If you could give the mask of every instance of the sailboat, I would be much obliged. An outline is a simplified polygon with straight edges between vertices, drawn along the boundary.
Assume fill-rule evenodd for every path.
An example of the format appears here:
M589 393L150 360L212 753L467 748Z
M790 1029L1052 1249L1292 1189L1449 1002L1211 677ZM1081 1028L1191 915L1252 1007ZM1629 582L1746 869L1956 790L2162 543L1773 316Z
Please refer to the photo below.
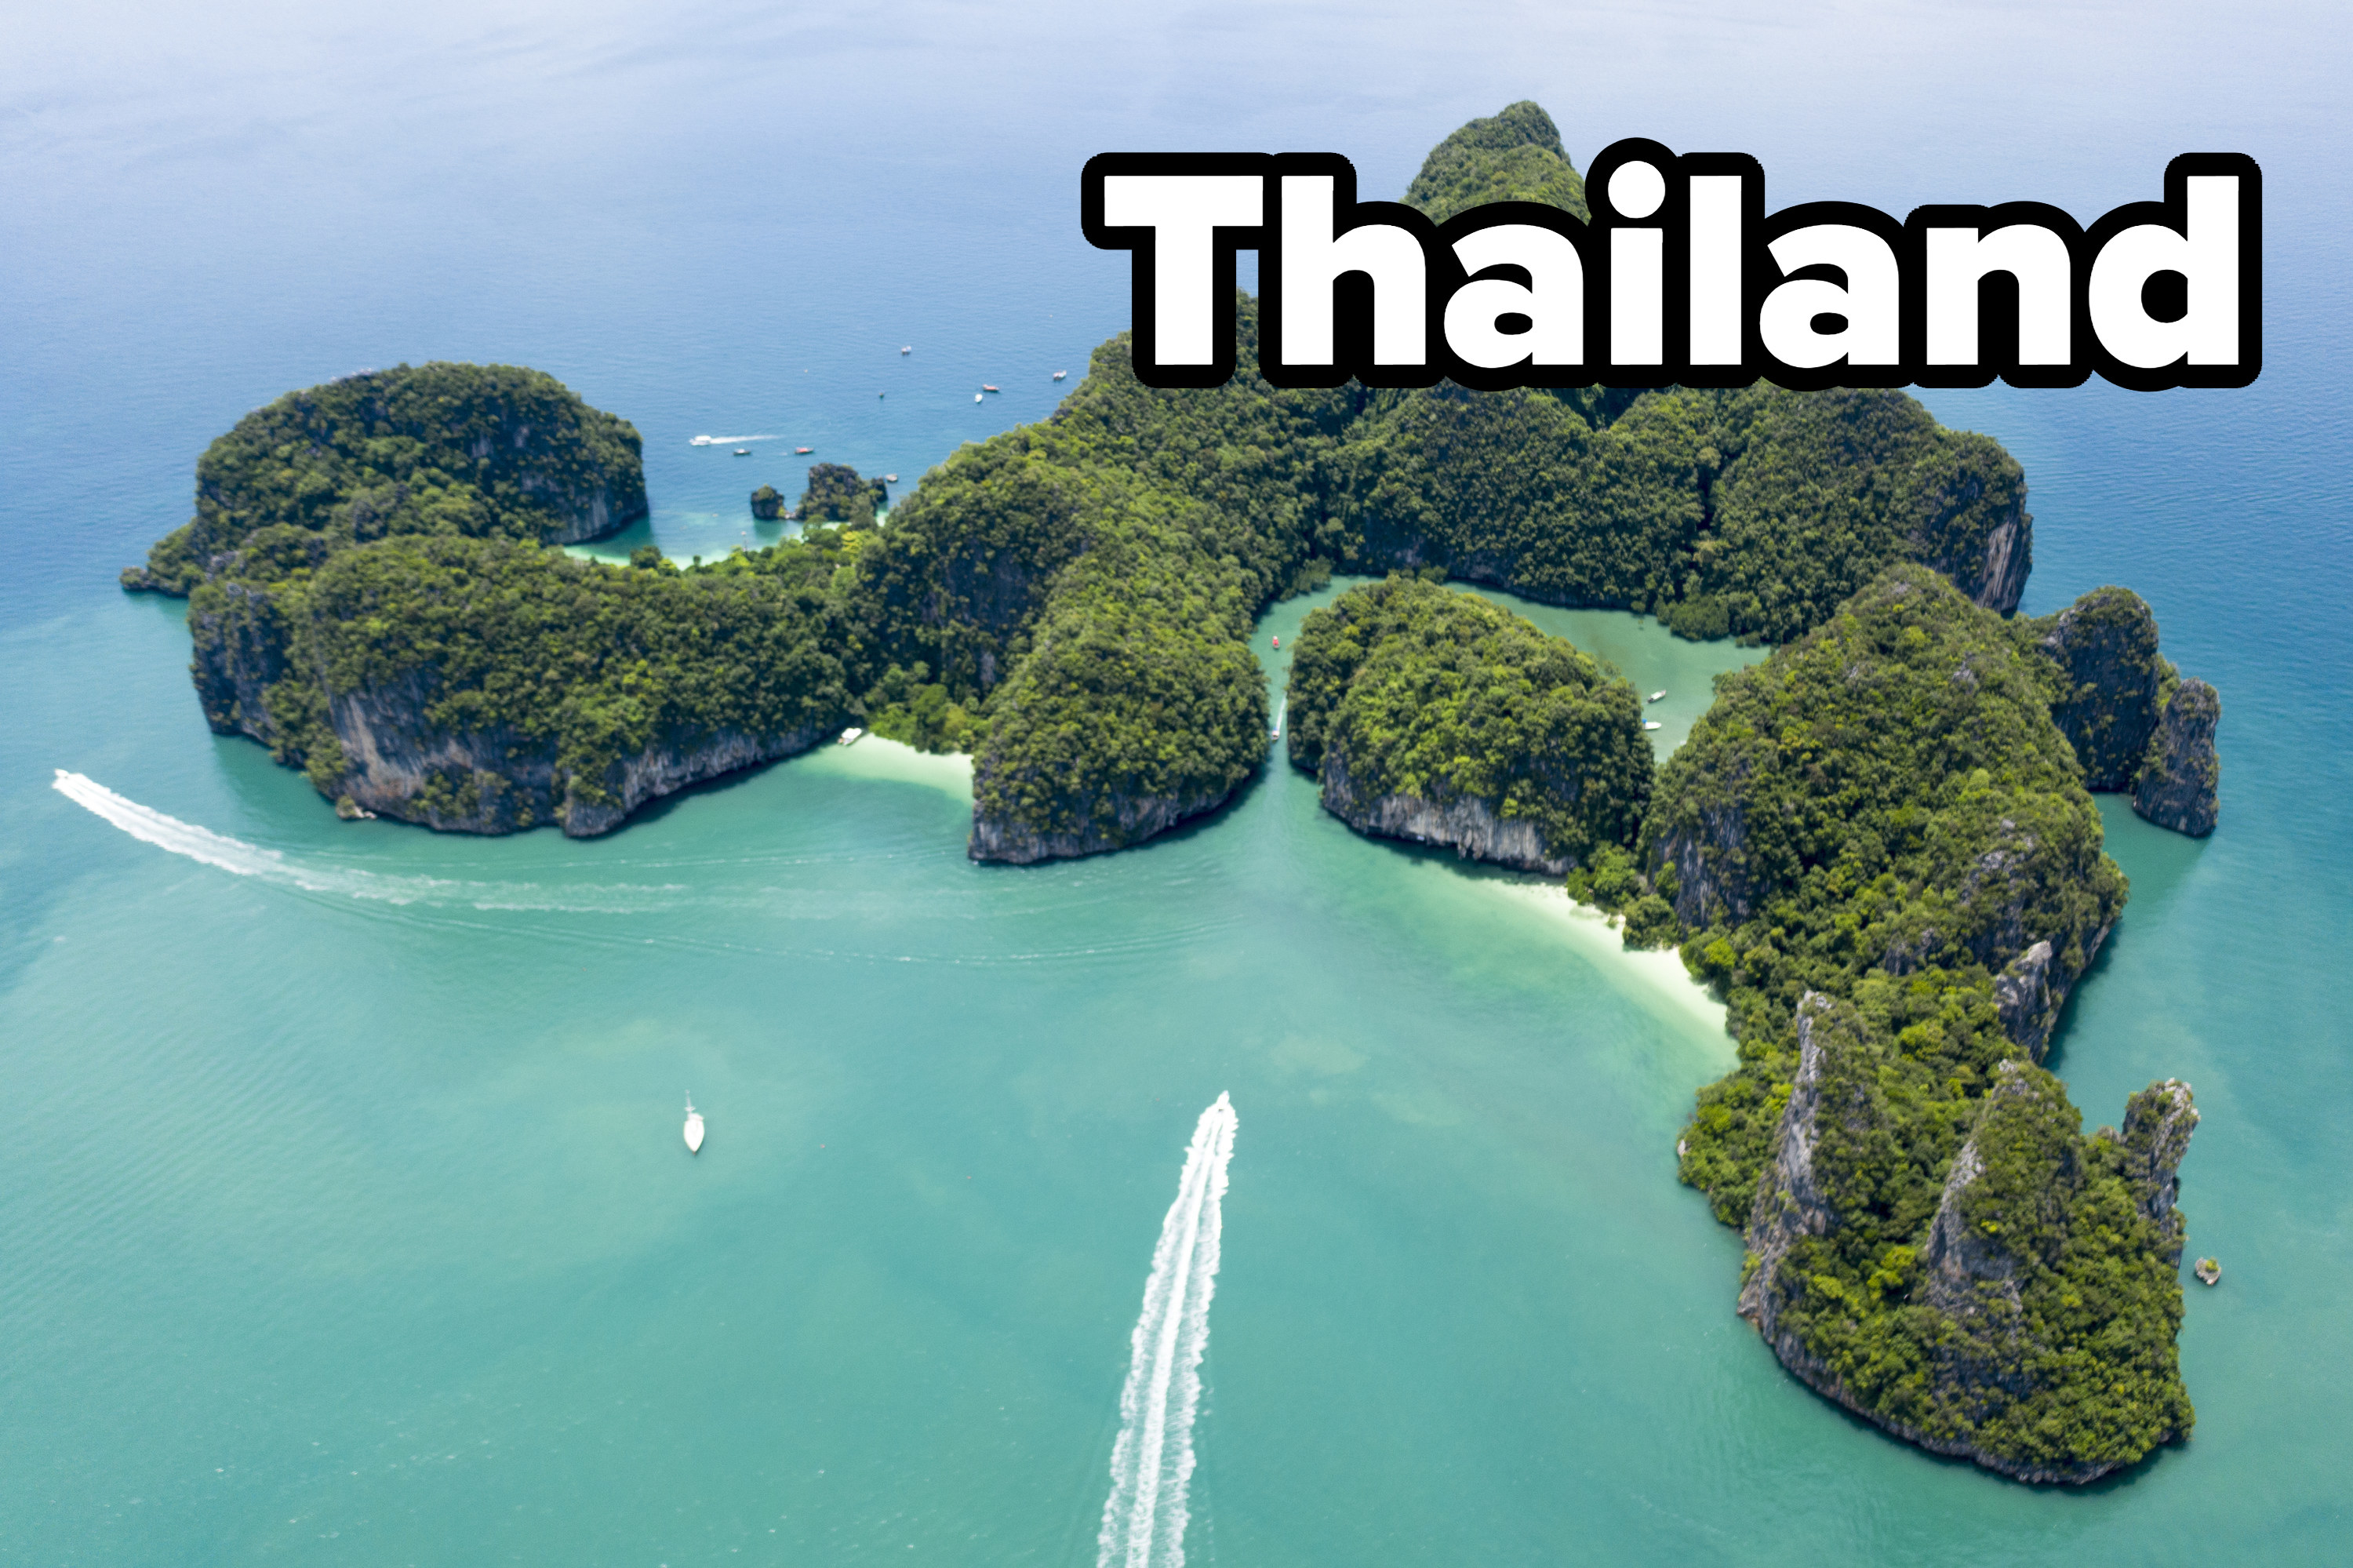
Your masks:
M691 1095L687 1098L683 1134L684 1142L691 1154L698 1153L704 1140L704 1118L692 1107Z

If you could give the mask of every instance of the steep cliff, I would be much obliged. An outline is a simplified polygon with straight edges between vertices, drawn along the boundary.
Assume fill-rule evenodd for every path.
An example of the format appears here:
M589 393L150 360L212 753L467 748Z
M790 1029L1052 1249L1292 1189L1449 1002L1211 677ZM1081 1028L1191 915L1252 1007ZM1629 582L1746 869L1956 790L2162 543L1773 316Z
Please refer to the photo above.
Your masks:
M1361 832L1451 847L1462 855L1560 876L1603 849L1630 845L1650 795L1653 767L1636 693L1621 675L1494 604L1419 578L1395 576L1348 592L1306 619L1295 650L1288 709L1293 764L1321 775L1323 804Z
M2214 737L2221 712L2218 694L2205 681L2181 680L2166 703L2133 789L2135 811L2156 824L2192 836L2204 836L2213 832L2219 818L2218 794L2220 769Z
M1455 850L1458 856L1559 877L1575 867L1572 857L1547 853L1540 830L1532 819L1500 817L1493 801L1474 797L1439 802L1395 792L1367 798L1357 791L1347 768L1345 743L1327 747L1321 770L1320 795L1322 805L1360 833Z

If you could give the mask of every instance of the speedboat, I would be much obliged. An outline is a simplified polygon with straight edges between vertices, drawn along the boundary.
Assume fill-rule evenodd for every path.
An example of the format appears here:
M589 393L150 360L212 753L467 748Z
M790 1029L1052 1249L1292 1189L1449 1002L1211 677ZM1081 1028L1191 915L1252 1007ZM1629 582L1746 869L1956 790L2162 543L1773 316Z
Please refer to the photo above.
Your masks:
M1654 704L1663 700L1668 694L1663 688L1651 694L1646 700L1649 703Z
M912 353L912 345L902 345L900 353L903 355L908 355Z
M691 1094L687 1099L685 1118L682 1130L684 1142L691 1154L698 1153L704 1140L705 1128L703 1117L691 1107Z
M1068 374L1067 370L1059 370L1051 374L1051 380L1058 382L1066 378Z
M1655 731L1662 728L1662 725L1658 721L1644 721L1641 727L1646 731Z
M886 483L897 483L900 478L894 471L882 476Z
M976 392L975 398L976 403L979 403L985 401L985 397L983 393Z
M698 435L691 439L690 444L697 446L705 446L717 444L716 439L708 435Z
M852 745L866 733L860 726L851 726L845 729L839 737L838 744L845 747Z

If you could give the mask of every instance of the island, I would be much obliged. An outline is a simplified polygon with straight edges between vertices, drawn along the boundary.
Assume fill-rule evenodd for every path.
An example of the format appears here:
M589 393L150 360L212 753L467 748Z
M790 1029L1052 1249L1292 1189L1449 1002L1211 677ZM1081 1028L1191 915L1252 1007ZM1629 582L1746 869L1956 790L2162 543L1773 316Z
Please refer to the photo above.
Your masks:
M902 501L844 464L813 464L790 538L682 567L646 546L619 567L565 552L647 514L638 433L536 371L438 364L364 374L287 397L245 418L198 461L196 516L122 577L128 589L187 595L196 691L215 728L260 740L349 817L373 813L449 831L608 832L647 801L716 775L797 754L848 726L975 758L971 858L1018 864L1128 849L1227 803L1265 767L1271 705L1249 633L1266 606L1346 574L1375 577L1308 618L1289 691L1290 755L1350 828L1560 879L1640 946L1669 947L1726 1001L1739 1065L1699 1094L1677 1169L1746 1243L1736 1305L1794 1377L1894 1435L2028 1481L2082 1482L2135 1462L2192 1427L2175 1348L2181 1307L2178 1170L2198 1117L2188 1086L2159 1079L2090 1137L2045 1061L2060 1019L2126 903L2090 792L2122 791L2148 821L2197 836L2219 820L2218 694L2160 655L2155 617L2128 589L2105 587L2041 620L2017 615L2033 554L2023 471L2004 450L1890 390L1275 388L1255 374L1256 302L1238 299L1241 373L1216 389L1146 387L1115 336L1050 418L959 449ZM1687 744L1654 766L1634 691L1609 666L1450 582L1651 616L1678 634L1770 645L1764 662L1725 677ZM1463 127L1433 150L1407 197L1437 218L1492 199L1538 200L1583 213L1583 185L1546 112L1525 102Z

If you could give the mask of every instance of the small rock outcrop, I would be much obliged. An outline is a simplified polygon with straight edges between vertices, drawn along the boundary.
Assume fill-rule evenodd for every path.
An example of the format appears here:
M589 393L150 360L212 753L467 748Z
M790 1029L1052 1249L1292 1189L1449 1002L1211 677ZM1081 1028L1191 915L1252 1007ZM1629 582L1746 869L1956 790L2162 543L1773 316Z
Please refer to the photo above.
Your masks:
M2178 1171L2200 1118L2189 1085L2169 1078L2143 1089L2128 1101L2125 1125L2116 1140L2126 1155L2126 1171L2138 1189L2141 1210L2166 1235L2166 1260L2177 1267L2182 1254L2185 1225L2178 1209Z
M2052 717L2073 747L2088 789L2113 792L2132 788L2158 721L2161 687L2167 668L2158 652L2158 625L2145 601L2127 588L2105 587L2090 591L2042 624L2037 645L2062 673L2066 693L2052 707Z
M2158 825L2198 838L2212 833L2219 819L2219 760L2214 738L2221 710L2216 689L2201 680L2182 680L2167 703L2134 789L2133 804L2137 813Z
M794 515L805 524L828 524L858 526L871 525L879 513L889 509L888 485L882 479L863 480L852 466L824 462L810 466L804 493Z
M765 483L751 493L749 500L752 515L756 521L771 522L780 520L784 513L784 498L773 486Z
M2182 679L2158 651L2158 627L2147 603L2126 588L2105 587L2083 595L2073 606L2027 628L2034 644L2061 672L2062 694L2052 705L2052 717L2073 748L2089 789L2130 792L2135 811L2154 823L2194 837L2211 833L2218 819L2219 761L2213 738L2220 715L2219 696L2208 683Z

